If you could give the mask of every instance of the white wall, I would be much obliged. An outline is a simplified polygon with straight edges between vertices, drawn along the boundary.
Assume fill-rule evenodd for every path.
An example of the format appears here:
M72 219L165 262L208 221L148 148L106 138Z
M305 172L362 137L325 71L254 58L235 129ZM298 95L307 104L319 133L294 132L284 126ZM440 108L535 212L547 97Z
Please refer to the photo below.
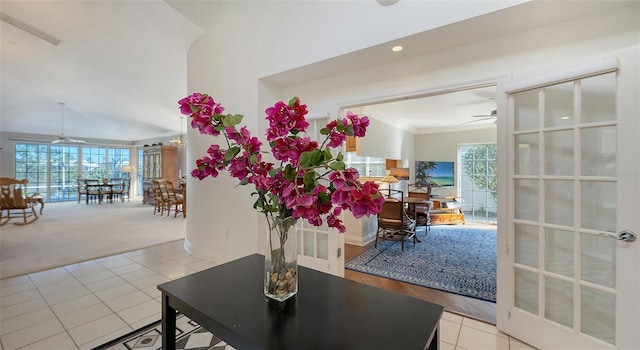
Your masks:
M226 2L212 12L212 7L200 2L190 2L182 12L198 13L200 20L208 13L212 19L207 34L196 41L190 49L188 60L188 90L206 92L222 103L229 112L245 115L248 128L256 135L263 135L263 131L258 133L258 123L262 123L265 108L279 99L288 101L291 96L268 84L259 84L258 78L380 43L385 41L512 5L519 2L465 2L465 6L436 2L401 2L396 6L385 8L374 2ZM190 251L217 261L227 261L258 251L260 239L257 234L261 221L252 207L253 202L248 188L236 188L236 181L223 174L219 178L200 181L188 178L189 195L186 246ZM214 140L189 129L188 138L190 143L187 154L187 164L193 164ZM328 111L332 117L338 115L335 100L325 103L316 103L305 95L299 95L309 106L310 111Z
M263 110L277 98L287 100L292 96L300 96L312 111L326 111L334 118L341 107L363 99L374 100L400 94L409 94L491 81L556 68L564 68L577 62L614 54L615 50L630 46L638 46L638 7L594 15L529 31L519 32L444 50L427 55L318 79L294 86L277 87L257 80L264 74L307 64L310 70L315 60L376 43L400 35L398 28L409 27L414 33L430 25L404 5L383 13L362 2L338 8L343 2L317 2L289 3L285 10L272 2L268 4L252 2L250 6L230 4L223 15L218 14L209 34L197 41L190 50L188 80L189 91L201 91L209 93L224 104L229 112L245 114L251 131L263 130ZM235 188L236 182L224 176L218 179L189 180L189 216L187 226L187 244L194 252L221 260L233 259L257 251L259 220L251 207L250 191L244 188ZM189 131L189 164L202 154L212 140ZM287 21L276 21L283 13L287 14ZM382 33L380 28L396 31ZM508 19L502 25L509 25Z

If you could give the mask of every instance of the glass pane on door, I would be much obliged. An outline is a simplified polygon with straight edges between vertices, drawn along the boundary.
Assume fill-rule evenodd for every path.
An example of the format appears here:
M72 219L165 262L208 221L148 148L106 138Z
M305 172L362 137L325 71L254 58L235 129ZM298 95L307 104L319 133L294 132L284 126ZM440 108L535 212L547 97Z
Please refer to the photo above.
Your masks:
M514 306L543 320L569 328L571 334L587 335L615 345L616 331L616 240L599 235L603 232L617 232L618 207L617 160L618 131L615 115L615 72L603 75L556 84L513 94L514 122L511 145L514 156L511 184L513 192L512 210L514 257Z

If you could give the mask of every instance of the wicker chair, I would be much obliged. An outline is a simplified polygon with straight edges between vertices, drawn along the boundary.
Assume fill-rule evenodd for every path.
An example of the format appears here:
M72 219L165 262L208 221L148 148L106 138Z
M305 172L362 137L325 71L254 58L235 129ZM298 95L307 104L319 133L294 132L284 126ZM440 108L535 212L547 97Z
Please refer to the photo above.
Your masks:
M35 222L38 218L35 208L36 202L27 200L25 196L27 179L19 180L11 178L1 177L0 182L0 226L4 225L13 218L22 218L24 221L13 223L16 225L25 225Z

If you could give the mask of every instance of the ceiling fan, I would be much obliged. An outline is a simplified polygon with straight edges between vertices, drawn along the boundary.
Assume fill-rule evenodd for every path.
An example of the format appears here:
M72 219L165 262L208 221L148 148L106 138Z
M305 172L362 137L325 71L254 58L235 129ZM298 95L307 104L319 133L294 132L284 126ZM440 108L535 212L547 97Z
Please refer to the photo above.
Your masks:
M494 123L498 122L497 121L497 109L495 109L490 112L490 114L480 115L474 115L470 117L473 118L478 118L475 120L473 120L462 124L469 124L478 122L486 120L494 119Z
M82 140L73 139L68 136L64 135L64 108L65 104L61 102L60 104L61 108L61 134L57 136L55 140L51 141L52 144L63 143L86 143L84 142L86 141Z

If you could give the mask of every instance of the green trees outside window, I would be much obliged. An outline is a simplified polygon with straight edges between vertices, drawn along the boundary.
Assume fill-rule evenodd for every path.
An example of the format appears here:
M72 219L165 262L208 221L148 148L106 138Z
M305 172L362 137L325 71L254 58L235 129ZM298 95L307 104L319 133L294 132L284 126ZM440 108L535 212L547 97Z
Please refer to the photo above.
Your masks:
M494 142L493 144L484 144L462 145L459 148L459 156L461 167L460 180L460 188L462 197L464 201L465 220L478 222L493 223L497 223L497 179L496 172L497 146Z
M78 177L90 179L100 179L112 177L123 177L121 170L122 165L128 165L130 161L130 148L115 148L95 146L53 145L45 143L16 143L15 148L15 179L28 179L27 194L40 193L47 202L77 200L77 181Z

